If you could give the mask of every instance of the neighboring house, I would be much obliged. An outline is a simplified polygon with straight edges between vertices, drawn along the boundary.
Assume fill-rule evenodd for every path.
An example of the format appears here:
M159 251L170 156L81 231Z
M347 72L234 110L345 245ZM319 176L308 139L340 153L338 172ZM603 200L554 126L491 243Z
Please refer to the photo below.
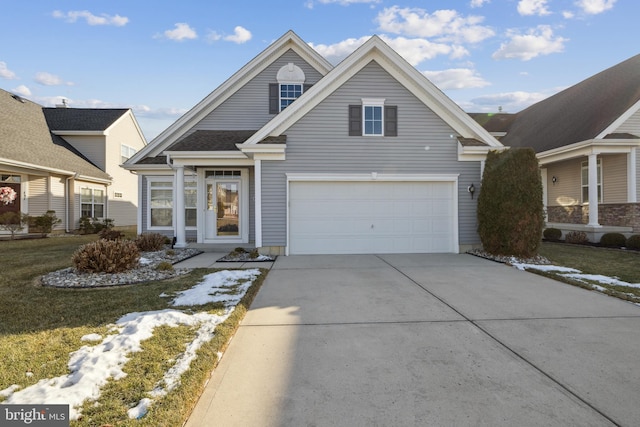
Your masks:
M483 162L489 149L503 149L502 145L376 35L335 67L330 64L293 32L285 33L123 165L138 174L140 201L139 232L157 232L176 237L176 247L185 247L188 243L209 244L255 245L262 253L285 254L389 253L459 252L480 244L477 232L476 201L468 187L479 188Z
M130 109L82 109L68 108L64 105L59 108L47 108L0 89L0 187L10 186L20 195L12 204L0 206L0 213L7 211L21 212L33 216L41 215L52 209L63 222L56 227L57 231L71 231L78 228L80 217L85 216L101 219L111 218L118 227L135 226L137 217L137 177L119 166L123 162L145 146L146 142L134 116Z
M565 232L576 230L586 232L592 241L597 241L604 232L640 233L640 206L638 202L640 185L640 88L640 54L603 71L516 114L471 115L506 146L517 147L533 147L540 162L544 191L544 202L547 213L547 227L559 228ZM599 203L589 203L595 199Z

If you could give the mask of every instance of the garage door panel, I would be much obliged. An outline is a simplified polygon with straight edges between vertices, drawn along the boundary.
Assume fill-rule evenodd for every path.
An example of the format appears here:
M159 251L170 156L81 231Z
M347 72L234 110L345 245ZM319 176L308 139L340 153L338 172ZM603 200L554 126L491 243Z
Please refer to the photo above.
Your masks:
M455 223L454 213L453 182L291 182L289 190L289 254L370 253L452 252L456 248L453 240Z

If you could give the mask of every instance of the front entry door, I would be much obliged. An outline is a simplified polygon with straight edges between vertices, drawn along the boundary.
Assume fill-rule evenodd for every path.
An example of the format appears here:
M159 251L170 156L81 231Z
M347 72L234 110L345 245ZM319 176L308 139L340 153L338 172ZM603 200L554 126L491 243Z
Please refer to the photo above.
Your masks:
M205 217L206 221L206 239L232 240L241 238L240 203L240 196L241 180L220 179L206 179L206 198L207 208Z

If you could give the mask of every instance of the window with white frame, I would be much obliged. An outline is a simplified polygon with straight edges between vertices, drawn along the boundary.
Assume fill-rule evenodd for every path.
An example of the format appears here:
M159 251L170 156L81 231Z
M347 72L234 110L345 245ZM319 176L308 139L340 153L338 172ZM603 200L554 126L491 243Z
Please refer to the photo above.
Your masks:
M196 181L185 181L185 227L197 227L197 185Z
M165 178L150 179L148 186L149 227L166 228L171 228L173 224L173 180L169 177ZM197 182L193 180L185 180L185 191L184 195L185 199L185 227L197 227Z
M105 192L103 189L81 188L81 217L98 218L104 218L105 214Z
M128 146L124 144L121 144L121 163L125 162L134 155L136 154L137 150L132 147Z
M173 182L171 178L167 178L163 180L149 180L148 200L149 212L149 227L168 228L172 227L173 223Z
M280 84L280 111L284 110L288 106L292 103L299 97L300 97L303 91L303 84Z
M581 178L582 200L584 204L589 204L589 178L588 161L586 161L581 163ZM601 159L597 159L597 185L598 203L602 203L603 198L602 191L602 174Z
M370 98L363 98L360 104L353 104L348 106L348 132L349 136L379 136L394 137L398 135L398 106L393 106L385 105L385 99Z
M363 105L363 135L383 135L383 122L384 124L383 115L383 105L381 104L379 105L372 104L368 105Z

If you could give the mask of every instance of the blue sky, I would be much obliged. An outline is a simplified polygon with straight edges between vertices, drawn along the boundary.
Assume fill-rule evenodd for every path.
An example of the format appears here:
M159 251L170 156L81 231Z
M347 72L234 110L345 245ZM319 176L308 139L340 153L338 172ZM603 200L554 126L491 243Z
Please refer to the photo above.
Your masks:
M70 106L100 108L131 107L149 141L290 28L335 65L374 33L379 35L467 112L515 112L639 53L637 27L640 5L636 0L279 0L268 1L242 0L227 1L103 0L27 0L3 2L0 17L0 87L46 106L58 105L64 97Z

